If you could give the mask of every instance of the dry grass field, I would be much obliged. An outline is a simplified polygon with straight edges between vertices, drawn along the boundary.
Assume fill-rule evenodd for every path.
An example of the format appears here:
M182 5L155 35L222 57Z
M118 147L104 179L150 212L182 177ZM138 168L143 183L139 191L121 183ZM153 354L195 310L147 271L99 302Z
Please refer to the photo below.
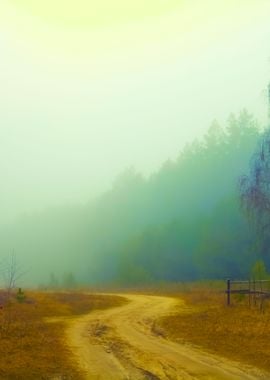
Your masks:
M77 317L98 309L100 310L123 305L128 301L119 296L88 294L81 292L30 292L26 293L26 299L20 303L14 296L0 311L0 379L7 380L43 380L81 380L85 377L81 371L77 362L67 343L65 332L69 321L77 321ZM236 296L232 298L232 306L226 307L225 283L216 284L196 283L197 284L167 285L154 289L134 290L134 293L162 294L168 296L162 298L162 302L167 304L172 297L179 298L179 305L171 315L164 316L154 322L153 331L168 338L181 343L190 343L203 348L207 351L270 371L270 302L265 304L262 312L258 306L249 307L247 298ZM140 297L128 295L134 299L134 305L122 310L123 313L115 312L119 319L119 330L124 322L128 324L133 314L139 318L141 311L136 314L132 307L136 307L136 302L151 303L159 308L161 300L141 295ZM152 316L154 305L148 310ZM109 324L111 316L110 312L107 323ZM143 320L148 320L142 315Z
M83 378L83 375L78 368L71 353L64 340L64 336L65 322L48 323L49 317L70 317L90 312L95 309L103 309L123 304L125 302L122 298L115 296L108 296L73 293L46 293L26 292L26 297L25 302L19 303L14 296L9 303L0 310L0 378L4 380L30 380L45 379L63 380L74 379L79 380Z
M264 305L263 311L261 311L258 305L249 307L248 298L244 296L236 296L232 297L232 306L226 307L226 297L223 291L226 288L224 283L210 288L209 285L197 284L190 287L187 284L180 293L176 288L171 294L185 301L185 306L179 307L179 311L172 315L160 319L156 324L156 328L163 331L168 338L180 342L189 342L204 348L213 353L249 364L270 371L270 301L266 301ZM170 293L169 289L163 291L168 294Z

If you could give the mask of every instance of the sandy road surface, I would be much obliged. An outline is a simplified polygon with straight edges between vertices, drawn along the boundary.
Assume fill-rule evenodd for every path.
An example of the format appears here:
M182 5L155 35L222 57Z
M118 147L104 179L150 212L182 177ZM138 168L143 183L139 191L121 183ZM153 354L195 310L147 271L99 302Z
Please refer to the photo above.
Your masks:
M177 302L174 298L143 295L124 295L130 302L123 306L100 311L97 310L85 316L70 321L67 330L67 339L77 358L79 363L86 373L86 379L113 380L129 379L133 380L148 379L152 380L161 379L181 379L185 380L196 379L219 379L223 380L246 379L270 379L270 375L253 368L212 355L190 345L175 343L165 339L162 334L152 330L153 322L157 317L172 312Z

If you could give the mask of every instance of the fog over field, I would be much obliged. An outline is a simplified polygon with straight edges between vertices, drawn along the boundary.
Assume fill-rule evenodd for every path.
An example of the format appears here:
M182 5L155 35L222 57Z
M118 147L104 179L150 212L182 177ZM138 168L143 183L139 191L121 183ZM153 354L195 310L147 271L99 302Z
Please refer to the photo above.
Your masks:
M228 268L238 276L246 276L255 259L248 223L239 208L238 178L248 172L250 159L267 122L267 87L270 75L270 26L269 21L270 3L266 0L186 1L166 0L141 0L63 1L2 0L0 6L0 177L0 256L5 257L14 251L18 259L27 270L26 284L46 284L52 274L60 281L66 272L72 272L78 282L114 281L123 283L147 281L176 280L206 277L220 278L230 274Z

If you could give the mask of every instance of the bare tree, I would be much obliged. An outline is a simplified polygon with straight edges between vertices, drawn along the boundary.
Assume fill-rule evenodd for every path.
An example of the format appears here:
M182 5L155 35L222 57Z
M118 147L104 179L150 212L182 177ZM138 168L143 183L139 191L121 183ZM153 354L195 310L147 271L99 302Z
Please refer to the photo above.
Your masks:
M242 205L253 224L256 228L262 251L263 254L266 254L268 250L268 245L270 237L270 129L267 129L263 134L261 139L251 161L250 171L248 175L243 176L240 180L240 192Z
M3 311L1 316L0 337L7 337L11 334L12 328L16 322L16 310L12 307L12 303L9 302L12 294L12 290L17 286L17 282L24 274L22 267L18 264L15 252L11 254L3 260L0 266L0 274L3 280L5 291L1 293L1 306L4 307ZM17 298L18 302L22 302L24 295L21 291L19 295L20 299Z
M17 259L15 252L14 252L3 261L1 274L4 282L4 286L6 291L7 299L9 299L13 289L17 286L17 282L25 273L22 269L22 267L18 264Z

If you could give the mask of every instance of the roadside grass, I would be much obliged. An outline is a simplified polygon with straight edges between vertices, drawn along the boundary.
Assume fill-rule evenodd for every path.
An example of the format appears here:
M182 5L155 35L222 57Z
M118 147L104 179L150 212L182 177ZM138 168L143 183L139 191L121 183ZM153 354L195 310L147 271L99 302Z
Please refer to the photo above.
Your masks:
M119 306L126 302L123 298L115 296L83 294L79 293L67 293L63 292L59 293L26 292L26 297L25 302L19 304L14 296L0 311L0 378L4 380L67 380L71 379L80 380L84 378L83 374L79 369L70 350L65 343L65 322L48 323L47 319L51 317L70 317L86 313L96 309L103 309L115 306Z
M136 294L161 295L173 296L191 292L200 292L205 291L206 293L210 292L214 292L221 291L225 289L225 282L220 280L200 280L202 281L190 282L171 282L163 281L152 283L133 285L122 287L124 286L118 286L114 284L110 285L110 287L105 287L97 288L97 292L112 292L122 294L129 293Z
M225 357L264 369L270 371L270 301L265 302L263 310L261 311L258 304L249 306L248 296L232 296L232 304L230 307L226 306L226 297L224 293L225 286L223 282L223 293L220 289L220 283L215 287L209 287L205 286L201 288L197 284L187 287L186 291L170 292L175 297L179 297L179 301L184 299L184 305L179 302L179 309L174 314L163 317L157 321L156 326L157 330L162 330L167 337L178 342L189 342L195 345L202 347L211 352Z

